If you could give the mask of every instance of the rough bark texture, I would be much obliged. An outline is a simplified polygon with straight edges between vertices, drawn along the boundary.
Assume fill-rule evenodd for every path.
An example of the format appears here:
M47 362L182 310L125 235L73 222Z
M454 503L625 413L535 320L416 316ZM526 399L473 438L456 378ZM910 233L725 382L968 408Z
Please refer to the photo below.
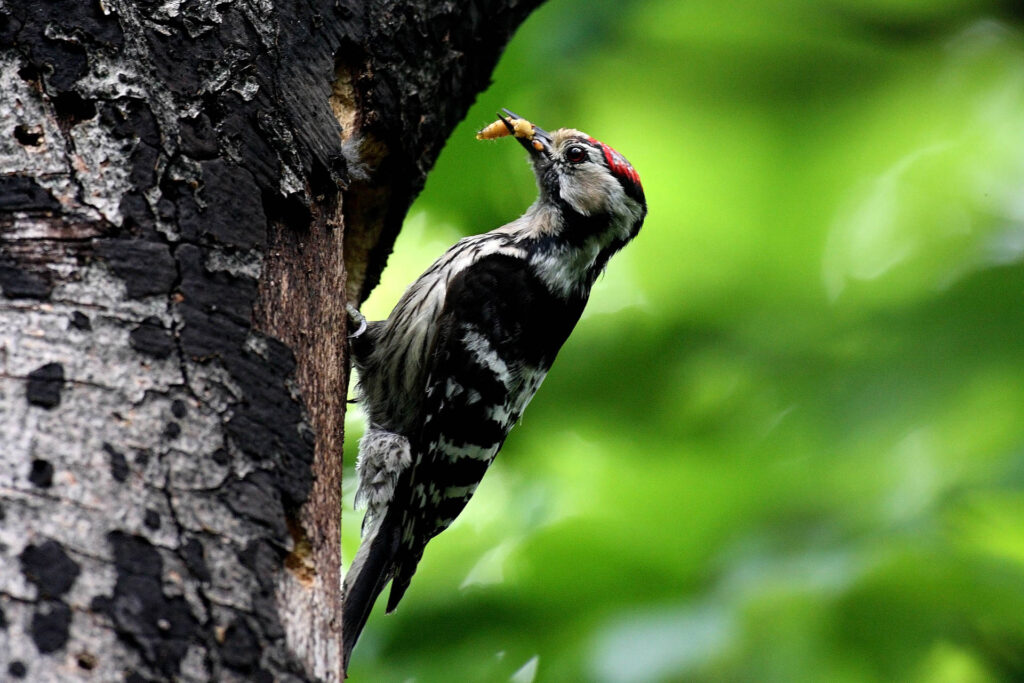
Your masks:
M344 292L360 300L376 282L406 211L450 131L487 81L505 41L539 0L315 2L139 0L5 1L0 11L0 676L30 680L337 680L340 669L339 543L342 430L346 392Z

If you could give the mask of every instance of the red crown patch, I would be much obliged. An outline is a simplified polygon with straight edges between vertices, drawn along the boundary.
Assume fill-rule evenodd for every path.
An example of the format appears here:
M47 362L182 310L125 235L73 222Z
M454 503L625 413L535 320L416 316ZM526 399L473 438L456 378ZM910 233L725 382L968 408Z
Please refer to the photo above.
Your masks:
M607 163L613 174L622 179L627 179L640 188L643 188L637 171L632 166L625 157L609 146L591 137L587 139L592 143L600 146L603 151Z

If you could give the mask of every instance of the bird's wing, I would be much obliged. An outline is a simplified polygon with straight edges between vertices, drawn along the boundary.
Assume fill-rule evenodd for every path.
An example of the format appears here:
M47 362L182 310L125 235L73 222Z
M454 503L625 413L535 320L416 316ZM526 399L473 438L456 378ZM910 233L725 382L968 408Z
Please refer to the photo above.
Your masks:
M365 536L345 582L344 627L346 661L380 591L392 580L387 612L393 611L406 591L428 541L449 526L465 506L511 429L540 385L556 355L581 314L586 299L566 299L554 296L529 268L525 259L494 253L481 258L455 276L448 285L434 346L429 355L419 433L410 435L412 464L400 475L386 512Z
M528 276L522 259L499 255L485 257L459 273L449 285L428 372L423 405L422 428L414 443L414 461L395 496L406 496L406 505L394 505L394 511L402 510L401 538L387 610L393 611L408 586L427 541L448 527L464 508L549 366L524 349L534 327L529 318L533 297L529 288L520 288L517 281Z
M344 603L344 635L346 655L350 653L381 590L393 579L387 610L392 612L407 589L427 542L450 524L469 500L525 404L517 403L526 365L519 350L530 304L529 297L511 296L507 283L524 269L522 259L495 255L484 257L462 270L448 284L433 347L428 356L422 398L409 403L422 405L422 413L415 421L423 426L409 438L413 463L401 472L385 512L371 521L345 580Z

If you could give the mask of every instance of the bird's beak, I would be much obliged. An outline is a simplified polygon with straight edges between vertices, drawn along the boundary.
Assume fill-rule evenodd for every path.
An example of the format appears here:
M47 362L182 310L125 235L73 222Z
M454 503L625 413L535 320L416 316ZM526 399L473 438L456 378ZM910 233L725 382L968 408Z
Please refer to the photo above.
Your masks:
M498 117L508 130L510 134L514 136L521 145L530 152L532 156L550 159L552 152L552 138L548 132L524 119L508 109L503 109L504 116L499 113Z

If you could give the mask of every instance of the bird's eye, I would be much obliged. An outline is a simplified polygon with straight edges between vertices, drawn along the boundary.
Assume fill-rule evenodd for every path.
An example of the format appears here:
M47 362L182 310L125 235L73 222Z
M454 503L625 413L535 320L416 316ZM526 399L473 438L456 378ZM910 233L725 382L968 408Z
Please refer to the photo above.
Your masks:
M588 158L586 151L582 146L577 145L573 145L566 150L565 157L570 163L580 163Z

